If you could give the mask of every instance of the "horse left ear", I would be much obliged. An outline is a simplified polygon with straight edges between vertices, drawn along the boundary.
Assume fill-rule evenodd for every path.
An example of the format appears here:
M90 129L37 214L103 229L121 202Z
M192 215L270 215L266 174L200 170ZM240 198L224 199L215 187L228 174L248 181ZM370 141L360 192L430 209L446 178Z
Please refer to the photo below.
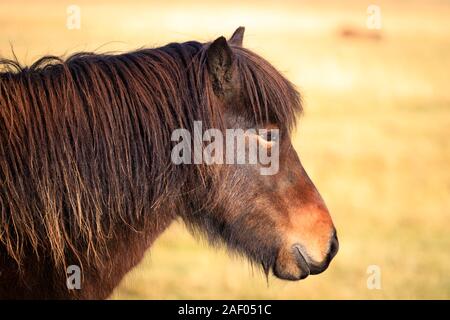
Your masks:
M238 28L237 28L229 40L229 43L236 46L242 47L244 34L245 30L245 27L241 26Z
M226 40L223 36L217 39L210 44L208 48L206 53L207 57L207 67L212 80L213 88L216 93L219 93L225 89L227 83L231 81L233 62L233 53Z

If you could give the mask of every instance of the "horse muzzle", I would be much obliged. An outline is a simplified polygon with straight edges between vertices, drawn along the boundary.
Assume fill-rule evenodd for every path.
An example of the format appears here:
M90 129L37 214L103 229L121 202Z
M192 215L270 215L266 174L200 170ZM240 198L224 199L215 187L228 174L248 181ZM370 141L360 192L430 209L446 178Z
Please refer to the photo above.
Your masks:
M335 230L330 240L329 249L324 260L321 262L316 262L308 255L307 250L303 245L296 243L287 248L280 249L275 263L273 267L273 272L275 276L281 279L294 281L303 279L311 275L319 274L325 271L328 267L331 261L337 253L339 248L339 243Z

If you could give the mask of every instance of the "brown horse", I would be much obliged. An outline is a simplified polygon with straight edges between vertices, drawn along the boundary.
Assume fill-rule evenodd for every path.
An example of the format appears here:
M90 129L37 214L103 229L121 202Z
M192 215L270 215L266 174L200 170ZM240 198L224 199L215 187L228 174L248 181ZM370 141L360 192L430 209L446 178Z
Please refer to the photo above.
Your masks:
M223 36L210 43L189 42L117 55L78 53L64 61L54 57L44 57L29 67L21 67L16 61L2 60L0 78L0 298L38 298L87 299L108 297L127 272L139 263L144 253L173 220L180 217L192 231L206 235L214 243L223 243L281 279L298 280L325 270L338 250L336 232L324 202L303 168L290 140L296 117L301 111L300 96L291 84L265 60L242 46L244 28L240 27L227 42ZM258 170L261 164L233 165L175 165L171 159L171 133L179 127L191 131L196 120L201 120L204 128L278 128L280 137L264 136L266 148L279 147L279 172L273 175L261 175ZM73 288L68 285L68 271L73 264L81 269L81 286Z

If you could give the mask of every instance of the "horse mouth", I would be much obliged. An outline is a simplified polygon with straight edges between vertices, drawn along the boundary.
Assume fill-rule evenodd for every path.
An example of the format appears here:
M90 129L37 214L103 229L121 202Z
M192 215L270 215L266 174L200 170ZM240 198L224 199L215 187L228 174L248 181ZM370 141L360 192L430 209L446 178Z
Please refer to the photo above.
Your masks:
M280 279L284 280L288 280L295 281L304 279L309 276L312 272L310 267L304 254L303 254L301 245L296 244L291 247L291 250L288 252L284 252L284 254L279 254L274 265L272 269L275 276Z
M309 264L308 264L304 255L302 252L301 247L300 245L294 245L293 247L295 257L296 255L296 260L298 264L298 265L303 272L303 277L299 279L303 279L307 277L311 272L311 270Z

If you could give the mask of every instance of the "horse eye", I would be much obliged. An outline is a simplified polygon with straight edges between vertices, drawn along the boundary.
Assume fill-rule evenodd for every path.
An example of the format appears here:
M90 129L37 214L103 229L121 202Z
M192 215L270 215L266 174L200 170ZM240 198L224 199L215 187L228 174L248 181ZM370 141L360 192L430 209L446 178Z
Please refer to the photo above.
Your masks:
M274 142L278 141L279 137L279 135L277 131L275 130L269 130L260 134L261 138L269 142Z

